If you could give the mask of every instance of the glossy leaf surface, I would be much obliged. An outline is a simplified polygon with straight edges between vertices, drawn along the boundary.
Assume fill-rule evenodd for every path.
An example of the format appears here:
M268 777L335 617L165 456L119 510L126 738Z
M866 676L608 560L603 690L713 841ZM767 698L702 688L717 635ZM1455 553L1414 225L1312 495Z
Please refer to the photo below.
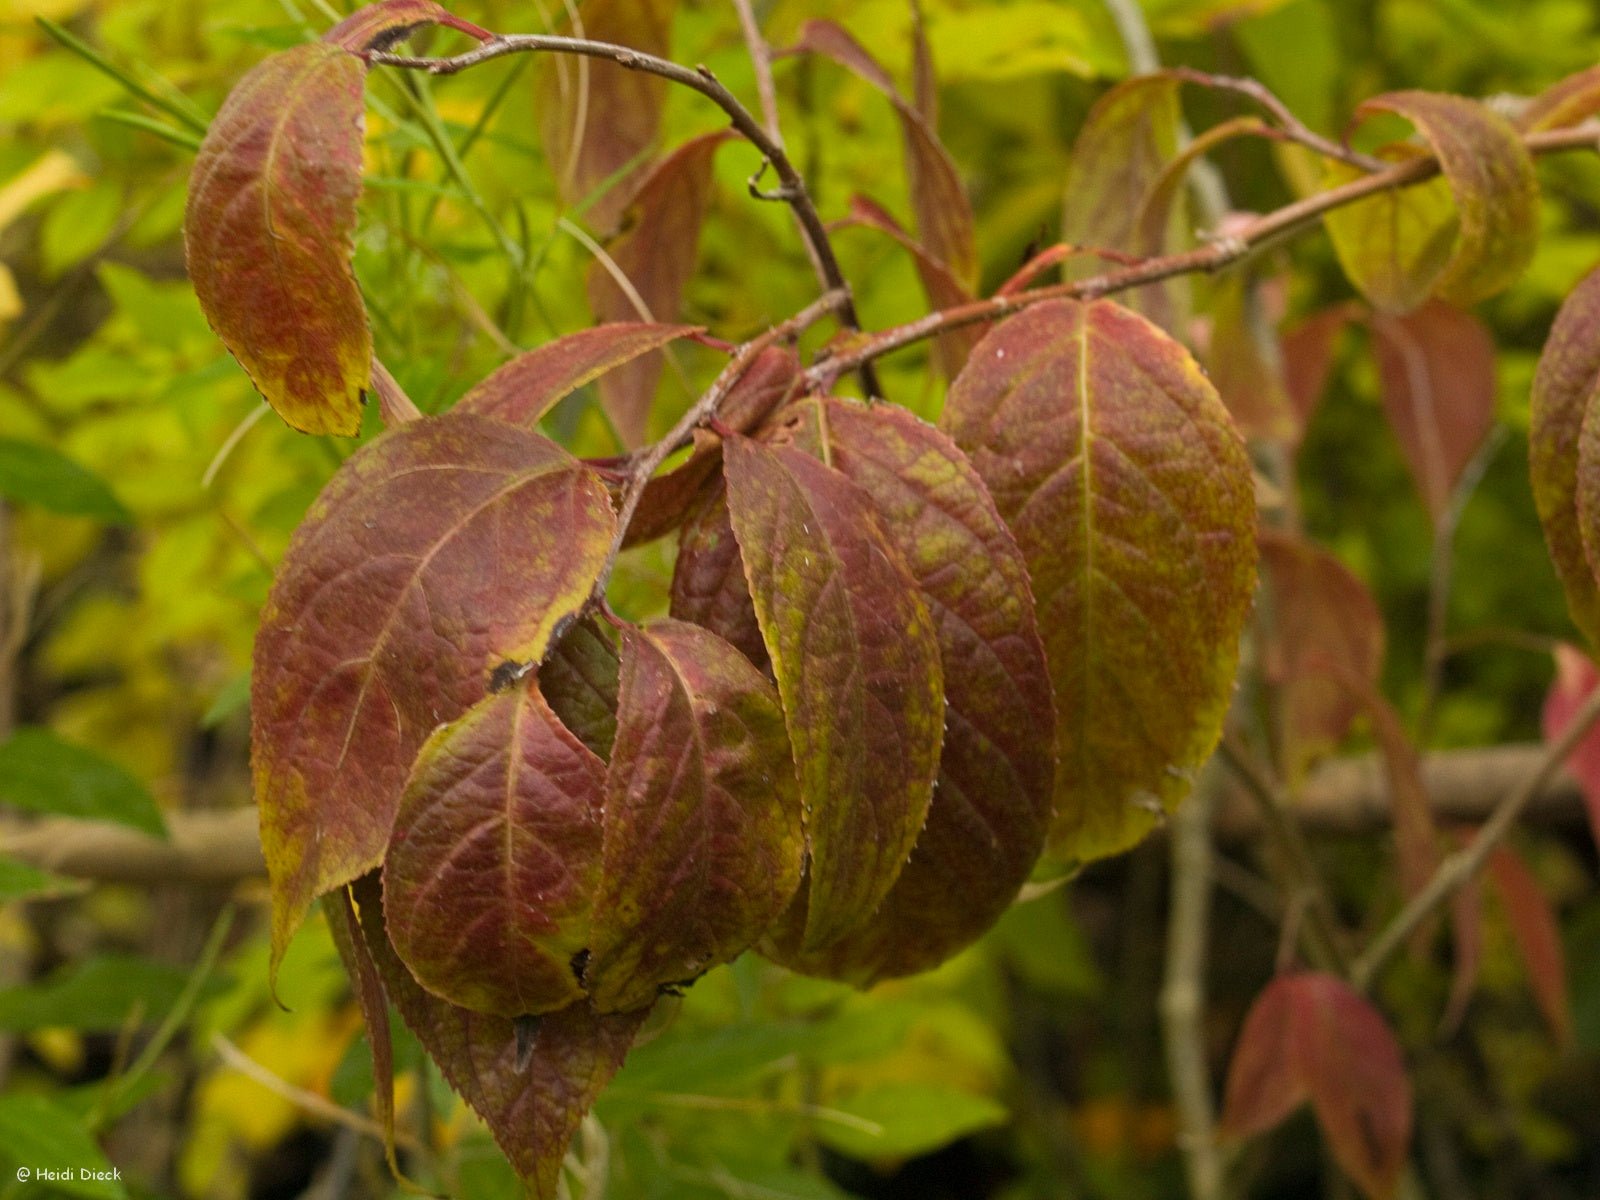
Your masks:
M209 127L192 172L184 225L189 275L208 321L269 403L290 426L307 433L356 434L361 426L361 402L370 377L373 342L351 264L361 182L364 65L359 58L333 44L301 44L268 57L238 83Z
M378 439L348 460L325 489L295 536L263 613L252 674L253 766L274 908L274 946L279 956L312 899L379 865L400 794L415 754L433 728L460 715L484 696L492 671L505 660L536 661L556 628L583 604L604 558L616 522L602 486L579 462L541 436L475 415L451 414L410 423Z
M903 556L934 621L945 684L945 734L932 804L909 861L871 921L821 953L806 955L785 946L779 960L799 970L865 983L929 969L978 937L1011 904L1042 849L1052 803L1054 711L1043 649L1035 624L1027 571L1020 552L975 471L948 437L903 409L829 399L810 406L830 462L870 497L889 537Z
M517 356L470 389L455 405L454 411L474 412L518 425L533 426L565 396L614 369L696 331L696 327L635 322L606 324L572 333Z
M603 878L595 909L593 950L585 977L594 1004L600 1011L627 1011L652 1004L663 985L684 984L749 947L782 912L799 885L804 848L797 778L776 690L740 652L714 634L684 622L668 620L624 633L617 738L606 781Z
M1585 502L1580 499L1581 477L1600 470L1593 441L1583 435L1600 383L1600 271L1591 271L1561 306L1539 361L1530 399L1529 462L1531 485L1552 560L1561 579L1572 620L1593 645L1600 642L1600 593L1586 548L1589 537L1581 523Z
M582 1118L621 1063L648 1011L600 1017L586 1004L578 1003L540 1018L525 1062L519 1062L516 1029L511 1019L472 1012L442 1000L420 987L397 957L386 933L381 896L374 877L367 877L353 889L367 946L389 998L451 1085L480 1116L536 1200L555 1200L562 1159Z
M1117 853L1140 840L1189 790L1189 774L1205 760L1220 734L1255 576L1255 510L1251 472L1241 441L1215 392L1189 353L1145 320L1109 302L1054 301L1037 305L998 326L979 346L949 395L941 424L968 455L1014 535L1028 565L1055 692L1057 761L1052 851L1072 861Z
M1377 1200L1394 1195L1408 1152L1412 1125L1412 1092L1400 1048L1380 1013L1336 976L1309 972L1279 976L1261 993L1246 1018L1229 1069L1222 1121L1223 1133L1236 1137L1252 1136L1273 1128L1308 1099L1335 1159L1366 1196Z
M584 996L574 958L589 946L589 918L600 867L605 764L554 716L537 687L522 685L488 696L459 720L436 731L419 753L398 809L383 870L384 903L390 937L400 958L424 987L451 1002L476 1011L511 1017L552 1012Z
M809 953L832 945L871 917L898 878L927 815L943 734L943 683L935 628L912 575L883 529L870 498L845 476L792 446L769 447L737 437L723 446L731 518L766 648L771 658L798 768L810 858L800 948Z

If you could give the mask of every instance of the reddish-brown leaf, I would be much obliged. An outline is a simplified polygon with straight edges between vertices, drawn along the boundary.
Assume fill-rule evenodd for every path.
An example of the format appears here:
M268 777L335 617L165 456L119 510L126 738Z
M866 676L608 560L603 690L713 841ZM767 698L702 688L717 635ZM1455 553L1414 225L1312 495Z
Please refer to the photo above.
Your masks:
M1068 164L1064 186L1062 241L1087 249L1139 253L1141 241L1136 224L1148 193L1178 152L1181 117L1178 81L1165 75L1145 75L1118 83L1096 101L1078 132ZM1180 278L1129 292L1129 305L1162 322L1188 310L1188 284ZM1168 204L1160 244L1175 249L1182 242L1184 214L1180 204ZM1068 263L1063 272L1068 280L1092 274L1101 267L1087 260Z
M849 70L884 94L895 107L902 131L909 192L916 219L917 240L934 261L942 265L960 286L970 293L977 285L978 266L972 209L956 166L923 113L903 97L886 71L854 37L832 20L810 20L803 26L792 52L819 53Z
M649 168L648 153L656 144L668 83L659 76L602 60L555 54L542 65L535 101L547 158L563 202L570 207L589 200L585 215L599 231L613 232L639 182ZM677 0L585 0L577 6L578 23L564 22L559 31L628 47L663 57L670 56L671 29Z
M949 438L902 408L829 400L814 403L811 417L822 453L871 498L888 534L910 568L935 623L945 685L945 737L932 804L909 861L871 921L824 951L808 955L780 946L779 960L797 969L863 984L932 968L978 937L1009 907L1041 851L1052 808L1054 707L1023 558L977 474Z
M1371 98L1357 108L1357 120L1378 112L1394 113L1413 123L1435 152L1454 202L1454 221L1437 206L1438 188L1430 185L1397 190L1331 212L1323 218L1348 275L1377 307L1392 311L1408 311L1431 293L1464 307L1499 292L1516 280L1532 258L1538 235L1538 187L1530 157L1513 125L1487 106L1459 95L1403 90ZM1331 169L1335 180L1347 180L1356 169L1337 163Z
M1600 681L1594 662L1587 653L1574 646L1562 645L1557 647L1554 655L1556 672L1542 709L1542 725L1545 741L1550 742L1561 736ZM1581 737L1567 761L1567 768L1579 782L1582 789L1591 829L1596 845L1600 847L1600 725Z
M519 1061L517 1030L511 1019L472 1012L440 999L420 987L397 957L386 933L381 895L375 875L358 881L353 890L368 948L391 1001L452 1086L482 1118L535 1200L555 1200L561 1165L569 1143L583 1117L622 1062L649 1010L601 1017L585 1002L540 1017L525 1061Z
M1384 627L1381 613L1367 586L1328 552L1312 543L1280 533L1263 530L1260 535L1261 562L1270 585L1270 639L1265 650L1264 671L1277 689L1281 756L1286 772L1296 780L1313 760L1338 745L1364 705L1328 671L1328 664L1375 687L1380 677L1384 655Z
M1478 318L1435 300L1404 316L1374 315L1371 326L1384 408L1416 483L1436 524L1447 514L1455 487L1493 425L1496 384L1493 336Z
M588 292L593 312L604 321L670 321L678 315L684 288L695 271L701 230L712 191L712 165L717 148L732 135L724 131L697 136L674 151L651 170L628 205L629 220L621 234L605 246L612 264L596 261L589 267ZM657 351L634 358L600 377L600 397L625 443L631 447L643 443L663 359ZM631 284L634 295L620 285L610 268L619 271ZM645 305L642 313L636 299Z
M1569 127L1582 121L1600 111L1600 66L1585 69L1559 81L1533 99L1515 118L1514 123L1519 130L1526 133Z
M670 591L670 615L706 627L736 647L755 665L765 670L770 664L731 523L725 492L720 486L683 525Z
M1368 1198L1382 1200L1393 1195L1408 1153L1412 1126L1412 1092L1400 1048L1380 1013L1336 976L1309 972L1281 976L1269 983L1248 1014L1229 1070L1222 1123L1225 1135L1246 1138L1275 1126L1308 1098L1334 1158Z
M1503 845L1494 850L1487 863L1489 877L1499 894L1510 926L1513 943L1525 966L1535 999L1559 1044L1570 1047L1574 1034L1567 984L1566 961L1557 917L1543 887L1516 853Z
M1324 396L1332 370L1340 336L1353 318L1350 306L1341 304L1309 315L1284 332L1281 343L1285 386L1297 420L1297 445Z
M391 939L400 958L424 987L448 1001L476 1011L511 1017L550 1012L581 999L585 991L573 958L590 945L590 913L600 873L605 764L558 720L532 682L490 696L430 738L417 757L397 813L383 870L384 905Z
M973 299L972 293L943 262L904 230L888 211L867 197L855 195L851 202L849 221L878 231L892 238L911 254L929 304L936 309L954 308ZM935 342L940 370L952 380L964 364L973 346L989 328L988 323L975 323L941 335Z
M192 172L185 216L186 259L191 280L208 321L264 397L290 426L304 432L356 435L361 425L361 404L371 371L372 343L364 306L351 266L361 182L364 64L335 44L306 43L270 56L249 72L232 91L206 133Z
M452 14L432 0L382 0L361 8L328 31L322 40L355 54L364 55L388 50L420 28L436 25L444 25L464 32L482 41L492 36L485 30Z
M392 1172L398 1177L399 1169L395 1151L394 1064L387 994L376 964L369 950L347 887L323 897L322 904L330 934L349 978L366 1029L373 1070L373 1106L383 1135L386 1158Z
M777 694L771 683L732 646L702 627L667 619L645 629L624 632L618 735L606 783L604 869L594 913L594 941L584 981L599 1011L626 1011L651 1004L664 986L683 984L743 951L782 913L800 883L804 847L797 779Z
M1052 301L1036 305L1000 325L983 340L950 392L942 422L984 481L1028 562L1057 705L1054 853L1085 862L1136 844L1188 791L1191 775L1215 746L1232 689L1238 645L1255 581L1255 506L1251 471L1241 440L1213 388L1187 351L1148 322L1109 302Z
M1286 386L1284 353L1262 295L1261 282L1253 276L1240 272L1225 277L1217 284L1211 307L1211 335L1206 361L1219 395L1246 436L1287 445L1298 444L1302 426Z
M553 634L585 602L613 536L615 518L599 481L562 449L535 433L469 414L448 414L407 424L374 441L347 461L319 497L293 539L262 616L254 657L252 759L273 901L274 954L280 955L312 900L379 865L411 761L430 732L482 699L492 672L505 660L537 661Z
M456 404L455 411L474 412L516 425L533 426L567 395L608 372L699 330L694 326L641 323L606 324L567 335L514 358L470 389Z
M808 888L795 903L805 912L801 951L824 950L870 919L899 876L927 816L943 734L943 684L935 627L911 572L885 532L873 500L841 473L792 446L768 447L738 436L723 445L729 509L764 641L772 662L799 771L809 853Z
M1584 502L1580 501L1581 479L1600 473L1600 462L1583 433L1600 384L1600 269L1586 276L1561 306L1539 361L1531 393L1529 441L1530 481L1551 557L1563 584L1571 618L1592 645L1600 642L1600 598L1581 520ZM1587 511L1595 512L1592 498Z

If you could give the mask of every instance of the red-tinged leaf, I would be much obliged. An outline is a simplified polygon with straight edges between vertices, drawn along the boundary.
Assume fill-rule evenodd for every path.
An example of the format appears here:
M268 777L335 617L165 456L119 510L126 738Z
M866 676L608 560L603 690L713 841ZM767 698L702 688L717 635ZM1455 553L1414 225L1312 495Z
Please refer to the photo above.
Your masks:
M1460 1029L1477 986L1483 955L1482 891L1478 877L1474 876L1462 884L1451 898L1453 945L1453 956L1451 986L1440 1028L1445 1035L1452 1035Z
M683 525L670 591L670 612L673 617L706 627L736 647L756 666L765 670L770 664L734 534L725 493L720 487Z
M1493 426L1496 384L1493 336L1478 318L1436 300L1402 317L1374 315L1371 327L1385 413L1435 523L1447 514L1456 485Z
M468 391L456 404L455 411L474 412L513 424L532 427L564 397L612 370L699 330L694 326L641 323L605 324L562 337L512 359Z
M973 300L972 292L937 258L904 230L888 211L867 197L855 195L851 202L849 221L878 231L892 238L911 254L929 304L935 309L953 308ZM940 370L950 380L958 374L972 348L988 328L988 323L977 323L941 335L935 342Z
M918 585L935 623L945 686L945 737L932 804L909 861L871 921L822 952L808 955L780 946L779 960L795 969L865 984L932 968L980 936L1011 903L1041 852L1052 809L1054 709L1023 558L976 472L949 438L902 408L829 400L816 404L813 417L830 462L867 493Z
M1367 1197L1378 1200L1393 1196L1409 1150L1413 1115L1412 1092L1400 1047L1380 1013L1342 980L1327 974L1303 973L1279 976L1268 985L1248 1014L1230 1066L1221 1127L1227 1137L1246 1137L1274 1127L1308 1098L1335 1160Z
M609 760L616 731L620 664L616 646L599 623L590 617L577 622L555 643L538 669L538 687L554 713L593 753Z
M1545 741L1550 742L1560 737L1575 717L1580 707L1600 682L1600 675L1588 654L1574 646L1559 645L1555 652L1556 675L1543 705L1542 726ZM1566 762L1567 767L1578 781L1582 790L1590 825L1596 844L1600 847L1600 725L1581 738Z
M445 1002L422 988L400 962L386 933L381 895L374 876L359 881L353 889L366 942L391 1001L452 1086L482 1119L536 1200L555 1200L561 1165L571 1138L589 1108L622 1062L649 1010L601 1017L583 1002L540 1017L525 1061L519 1061L517 1029L511 1019L477 1013Z
M1557 917L1544 890L1519 855L1502 845L1494 850L1487 863L1489 876L1502 901L1516 948L1525 965L1535 1000L1558 1042L1564 1047L1572 1044L1574 1033L1567 987L1566 961Z
M1435 197L1408 204L1404 193L1430 193L1430 185L1393 192L1329 213L1324 219L1349 277L1379 309L1407 311L1433 293L1464 308L1504 289L1522 274L1536 249L1538 228L1538 187L1530 156L1512 124L1485 105L1461 96L1404 90L1368 99L1356 111L1357 120L1381 111L1396 114L1413 123L1435 152L1454 202L1454 221L1440 221ZM1335 174L1347 177L1353 169L1337 163ZM1408 230L1403 217L1424 218Z
M1216 393L1186 350L1143 319L1109 302L1054 301L1038 304L1003 323L984 339L950 392L942 422L984 480L1028 563L1057 703L1055 813L1050 846L1058 856L1083 861L1122 851L1142 838L1188 791L1191 774L1214 748L1232 689L1238 647L1255 580L1255 511L1251 470L1241 441Z
M1380 678L1384 656L1385 631L1381 612L1366 585L1325 550L1309 542L1264 529L1260 536L1261 563L1270 586L1271 637L1264 654L1264 673L1277 690L1280 754L1287 775L1297 780L1311 762L1337 746L1365 706L1328 671L1328 664L1374 688Z
M651 1004L664 986L686 983L748 948L783 911L799 886L804 848L797 780L778 696L771 683L732 646L699 626L668 620L623 635L621 694L617 741L606 783L604 869L595 908L593 949L584 980L599 1011L626 1011Z
M1350 306L1341 304L1310 314L1284 333L1281 341L1285 387L1297 419L1296 445L1303 437L1305 430L1326 392L1340 338L1353 317Z
M927 816L943 735L943 682L935 627L911 573L885 532L872 499L841 473L792 446L769 447L736 437L723 446L729 510L764 641L772 662L799 771L809 853L808 888L795 903L805 914L801 951L821 951L870 919L899 876Z
M641 314L633 296L618 283L606 263L595 261L589 268L588 291L592 309L601 320L672 320L678 313L685 286L695 271L701 230L712 191L712 167L716 150L732 135L724 131L699 136L681 146L652 169L629 204L630 220L621 234L606 247L613 268L622 273L647 311ZM662 363L659 351L637 357L600 377L601 401L627 446L643 443Z
M1595 66L1566 77L1537 96L1515 117L1514 124L1523 134L1570 127L1600 112L1600 66Z
M721 437L707 429L695 431L693 449L685 463L647 483L643 496L625 537L624 546L632 546L653 540L681 526L714 487L712 480L720 463ZM800 361L792 350L774 347L761 351L730 390L717 411L722 424L738 433L747 433L759 428L793 393L799 385Z
M1587 274L1561 306L1538 364L1531 393L1529 441L1530 477L1534 497L1552 559L1563 584L1571 618L1591 644L1600 643L1600 594L1585 546L1585 536L1580 521L1580 472L1595 472L1595 458L1584 455L1582 432L1600 386L1600 269Z
M373 1070L373 1108L383 1136L386 1161L397 1179L400 1175L395 1149L394 1060L386 990L363 934L347 888L323 897L322 904L331 936L349 978L366 1029Z
M1136 224L1147 194L1178 153L1181 118L1178 81L1162 74L1131 78L1109 89L1093 106L1078 133L1067 165L1061 240L1088 249L1138 253L1141 241ZM1176 279L1129 292L1129 305L1160 320L1188 311L1188 283ZM1170 204L1160 244L1177 248L1184 235L1182 205ZM1064 276L1071 280L1092 274L1101 268L1086 259L1066 265Z
M383 0L361 8L335 26L322 39L359 56L388 50L420 28L443 25L465 32L481 41L493 36L486 31L452 14L432 0Z
M555 1011L585 995L574 958L589 946L591 909L600 871L605 764L556 718L535 686L524 685L489 696L457 721L436 731L418 754L397 813L383 871L384 904L391 941L414 977L431 992L466 1009L510 1017Z
M357 434L371 367L372 343L364 307L351 266L361 178L364 67L360 59L333 44L307 43L272 55L249 72L232 91L208 129L193 168L185 216L185 243L188 272L207 320L265 398L291 427L308 433Z
M820 54L849 70L884 94L895 108L902 129L909 194L916 217L917 242L969 293L977 286L978 267L973 217L970 203L955 164L922 113L903 97L886 71L856 39L832 20L810 20L803 26L793 51Z
M589 201L585 216L600 232L613 232L639 182L649 168L648 152L656 145L668 84L664 78L603 60L551 55L540 73L535 101L545 150L563 202L570 206ZM662 57L670 57L671 28L677 0L585 0L577 6L578 22L565 25L561 32L621 45Z
M484 696L492 672L506 660L538 661L554 632L586 601L614 531L615 518L599 481L563 450L537 434L470 414L450 414L410 423L379 438L348 460L325 489L294 537L263 614L254 655L252 759L273 903L274 954L279 957L312 900L379 865L411 761L433 728L462 714Z
M1262 297L1260 282L1246 272L1235 272L1218 281L1211 307L1212 326L1207 362L1212 379L1227 408L1246 436L1287 445L1298 444L1302 427L1287 389L1282 348Z

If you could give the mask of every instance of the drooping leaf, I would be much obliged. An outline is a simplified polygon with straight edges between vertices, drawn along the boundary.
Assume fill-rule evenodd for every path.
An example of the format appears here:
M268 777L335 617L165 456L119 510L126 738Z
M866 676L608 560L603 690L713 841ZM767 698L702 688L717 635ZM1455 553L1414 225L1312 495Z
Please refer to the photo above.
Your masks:
M127 522L130 514L103 480L48 445L11 438L0 438L0 495L23 504L35 504L55 513L86 516L110 522Z
M912 575L883 529L871 498L842 474L792 446L768 447L741 437L724 444L728 507L766 649L771 658L799 771L809 857L807 887L795 904L803 916L799 945L805 953L825 949L871 917L898 878L927 815L943 733L942 679L935 628Z
M386 1159L393 1174L400 1175L395 1147L394 1055L387 996L384 984L369 948L348 889L342 888L322 898L322 903L330 935L351 982L352 990L363 1018L372 1062L373 1088L373 1107L383 1136Z
M320 42L299 45L270 56L240 80L211 124L194 164L184 220L188 271L206 318L265 398L290 426L307 433L357 434L371 368L372 342L364 307L351 266L361 180L364 65L359 58L336 45Z
M649 352L698 331L696 326L633 323L605 324L564 336L512 359L469 390L456 404L453 411L474 412L513 424L532 427L562 398L611 370L628 363Z
M1300 423L1288 391L1283 350L1264 294L1265 282L1247 270L1231 273L1218 281L1211 304L1211 334L1206 360L1210 375L1224 403L1245 436L1290 446L1299 442Z
M629 219L622 233L605 247L613 268L625 277L647 310L641 313L633 295L619 284L605 262L592 262L588 276L588 293L593 312L604 321L671 321L678 315L684 289L695 270L701 230L712 192L712 167L716 151L731 135L725 130L693 138L655 165L628 204ZM626 444L631 448L643 443L662 362L660 353L648 353L620 365L599 379L600 398Z
M1588 654L1574 646L1558 645L1554 654L1556 674L1542 708L1542 729L1546 742L1559 738L1573 720L1581 706L1600 682L1600 675ZM1600 729L1592 729L1577 742L1567 761L1567 767L1580 783L1595 845L1600 846Z
M1278 976L1260 995L1246 1017L1229 1069L1221 1128L1226 1136L1247 1137L1272 1129L1308 1099L1336 1162L1368 1198L1379 1200L1393 1196L1408 1153L1412 1124L1412 1093L1400 1047L1380 1013L1339 978L1327 974L1309 972Z
M1014 899L1041 851L1052 809L1054 711L1044 653L1035 624L1026 565L976 472L949 438L903 409L881 404L870 408L833 399L817 402L813 412L830 462L869 495L889 537L903 556L934 619L945 684L945 738L931 807L910 858L874 918L824 951L806 956L786 947L780 961L796 969L862 983L923 971L943 961L987 930Z
M328 31L322 40L358 55L386 51L419 29L436 25L444 25L461 30L483 40L490 36L487 32L455 16L432 0L382 0L361 8Z
M43 728L27 727L16 730L0 747L0 805L30 812L123 824L156 837L166 837L166 828L155 800L140 781L117 764L88 749L63 740Z
M1064 186L1062 241L1086 249L1137 253L1141 242L1136 225L1147 194L1178 153L1181 118L1178 81L1166 75L1145 75L1119 82L1096 101L1079 130L1070 155ZM1130 292L1129 305L1161 322L1187 310L1187 283L1171 281ZM1169 204L1161 243L1177 249L1183 237L1184 212L1180 204ZM1063 272L1069 280L1093 273L1099 267L1088 261L1069 262Z
M1487 873L1501 899L1511 931L1513 943L1524 964L1537 1005L1559 1044L1566 1048L1573 1043L1574 1029L1568 992L1566 960L1558 920L1546 892L1518 854L1502 844L1493 851L1487 863Z
M1600 643L1600 594L1588 559L1579 514L1579 475L1585 464L1580 437L1600 383L1600 269L1587 274L1562 305L1540 358L1531 391L1529 441L1530 481L1550 554L1562 582L1572 620L1592 644Z
M1600 66L1588 68L1562 79L1535 97L1513 120L1517 128L1525 133L1571 127L1600 111Z
M1281 755L1286 773L1295 780L1314 759L1338 746L1364 707L1329 669L1375 684L1380 680L1385 650L1385 630L1380 610L1368 587L1330 553L1308 541L1263 529L1259 542L1263 570L1270 585L1270 638L1265 648L1263 667L1267 679L1276 687Z
M1231 691L1239 640L1256 575L1252 474L1239 437L1212 387L1186 351L1145 320L1108 302L1054 301L1038 304L1001 324L979 346L949 395L942 423L972 462L1014 535L1029 569L1057 705L1055 815L1050 838L1053 853L1082 861L1117 852L1139 841L1188 790L1190 774L1214 748Z
M736 649L705 629L668 619L624 634L617 740L606 781L604 868L594 915L593 951L584 980L599 1011L629 1011L653 1003L663 986L687 982L750 946L782 912L799 886L804 848L797 780L781 709L773 686Z
M908 187L916 219L917 240L934 261L942 265L957 282L970 293L977 285L978 266L972 210L957 168L932 127L915 105L906 100L885 70L855 38L832 20L810 20L802 27L793 51L821 54L849 70L884 94L894 106L902 131Z
M670 612L673 617L703 626L738 648L755 665L765 670L770 663L733 530L725 492L720 486L683 525L670 590Z
M390 938L400 958L423 987L462 1008L509 1017L552 1012L583 998L582 976L574 961L590 944L590 914L600 873L605 764L559 722L532 681L488 696L457 721L438 730L418 753L399 806L383 868L384 907Z
M625 547L645 543L678 528L716 487L711 481L721 461L721 437L707 429L696 430L690 457L671 471L649 480L624 540ZM758 354L718 407L720 423L739 433L755 431L797 388L800 365L797 355L787 348L771 347Z
M1384 409L1418 487L1436 524L1447 514L1456 485L1493 425L1496 384L1493 338L1486 326L1472 315L1435 300L1404 316L1375 315L1370 323Z
M587 216L599 230L608 233L615 228L640 177L648 168L647 152L655 145L668 84L664 78L601 60L553 55L542 66L535 100L547 160L552 164L561 198L567 206L590 200ZM663 57L670 56L670 36L677 0L586 0L577 6L578 23L568 22L562 32L629 47Z
M536 1200L554 1200L563 1157L574 1132L601 1090L618 1069L649 1010L600 1017L584 1002L540 1017L525 1061L519 1062L517 1031L511 1019L471 1012L442 1000L421 988L397 957L386 933L381 895L375 875L358 880L353 890L368 948L391 1001L452 1086L483 1120Z
M953 308L974 299L973 294L949 268L922 244L908 234L886 209L863 195L852 196L849 221L874 229L892 238L910 253L929 303L935 309ZM964 364L972 348L988 328L988 323L975 323L943 334L935 341L940 371L952 380Z
M1351 305L1341 304L1309 315L1284 332L1281 342L1285 385L1297 422L1295 442L1297 446L1326 391L1341 334L1352 319Z
M273 901L274 950L279 957L312 899L379 865L411 760L433 728L460 715L484 696L491 674L504 661L538 661L553 634L585 602L613 535L615 519L599 480L565 452L538 434L472 414L447 414L397 427L358 452L336 474L297 531L263 614L252 674L253 766Z
M1404 90L1368 99L1357 110L1357 119L1379 112L1393 113L1412 122L1437 155L1445 181L1444 191L1435 182L1391 192L1332 211L1323 219L1348 276L1375 306L1388 311L1407 312L1432 293L1464 308L1504 289L1518 278L1531 260L1538 238L1538 189L1532 162L1514 127L1490 108L1462 96ZM1358 170L1341 163L1329 168L1334 183L1354 178ZM1401 159L1417 151L1417 147L1386 147L1387 156ZM1453 215L1444 205L1446 191L1453 199Z
M600 759L609 759L616 732L620 666L617 648L594 618L584 618L572 626L553 646L538 669L538 688L557 717Z

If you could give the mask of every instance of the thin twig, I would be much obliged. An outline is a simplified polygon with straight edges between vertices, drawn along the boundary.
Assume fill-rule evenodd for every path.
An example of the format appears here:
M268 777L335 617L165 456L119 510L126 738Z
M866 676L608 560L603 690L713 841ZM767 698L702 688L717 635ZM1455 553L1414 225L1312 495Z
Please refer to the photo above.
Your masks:
M616 534L593 589L592 603L603 607L604 594L631 522L649 480L671 454L690 439L695 429L714 417L721 403L763 350L780 341L795 337L824 317L849 303L848 291L838 289L827 293L802 310L743 345L709 388L684 414L668 433L642 454L632 468L620 501Z
M1350 979L1362 991L1370 990L1380 972L1409 936L1481 869L1496 846L1502 841L1529 803L1535 798L1600 716L1600 689L1589 695L1560 736L1550 743L1535 768L1518 787L1506 795L1468 845L1446 858L1426 884L1378 934L1350 968Z
M1253 78L1218 75L1191 68L1168 68L1166 73L1179 80L1219 90L1227 90L1246 96L1265 109L1277 124L1275 130L1286 139L1295 142L1323 155L1370 173L1386 170L1392 164L1358 151L1316 133L1308 127L1266 86Z
M728 117L735 129L754 145L771 164L779 178L785 201L795 213L806 239L821 266L825 284L830 291L845 291L845 300L830 307L850 329L861 328L847 284L824 225L803 178L784 149L726 86L704 66L691 68L630 47L583 38L536 34L499 35L462 54L440 58L417 57L378 53L367 55L372 63L448 76L495 59L517 53L563 53L609 60L624 68L653 74L700 93L718 106ZM851 368L862 373L863 385L871 395L881 394L869 359Z
M1154 258L1072 282L980 300L939 311L867 337L853 347L807 370L805 383L813 389L825 389L839 376L895 351L967 325L999 319L1037 303L1060 298L1096 299L1185 274L1214 273L1234 264L1263 247L1315 223L1330 212L1390 190L1413 186L1438 176L1441 167L1434 156L1422 156L1307 197L1249 221L1229 235L1216 237L1194 250ZM1600 139L1600 122L1589 122L1570 128L1532 133L1523 138L1523 147L1534 156L1593 148Z

